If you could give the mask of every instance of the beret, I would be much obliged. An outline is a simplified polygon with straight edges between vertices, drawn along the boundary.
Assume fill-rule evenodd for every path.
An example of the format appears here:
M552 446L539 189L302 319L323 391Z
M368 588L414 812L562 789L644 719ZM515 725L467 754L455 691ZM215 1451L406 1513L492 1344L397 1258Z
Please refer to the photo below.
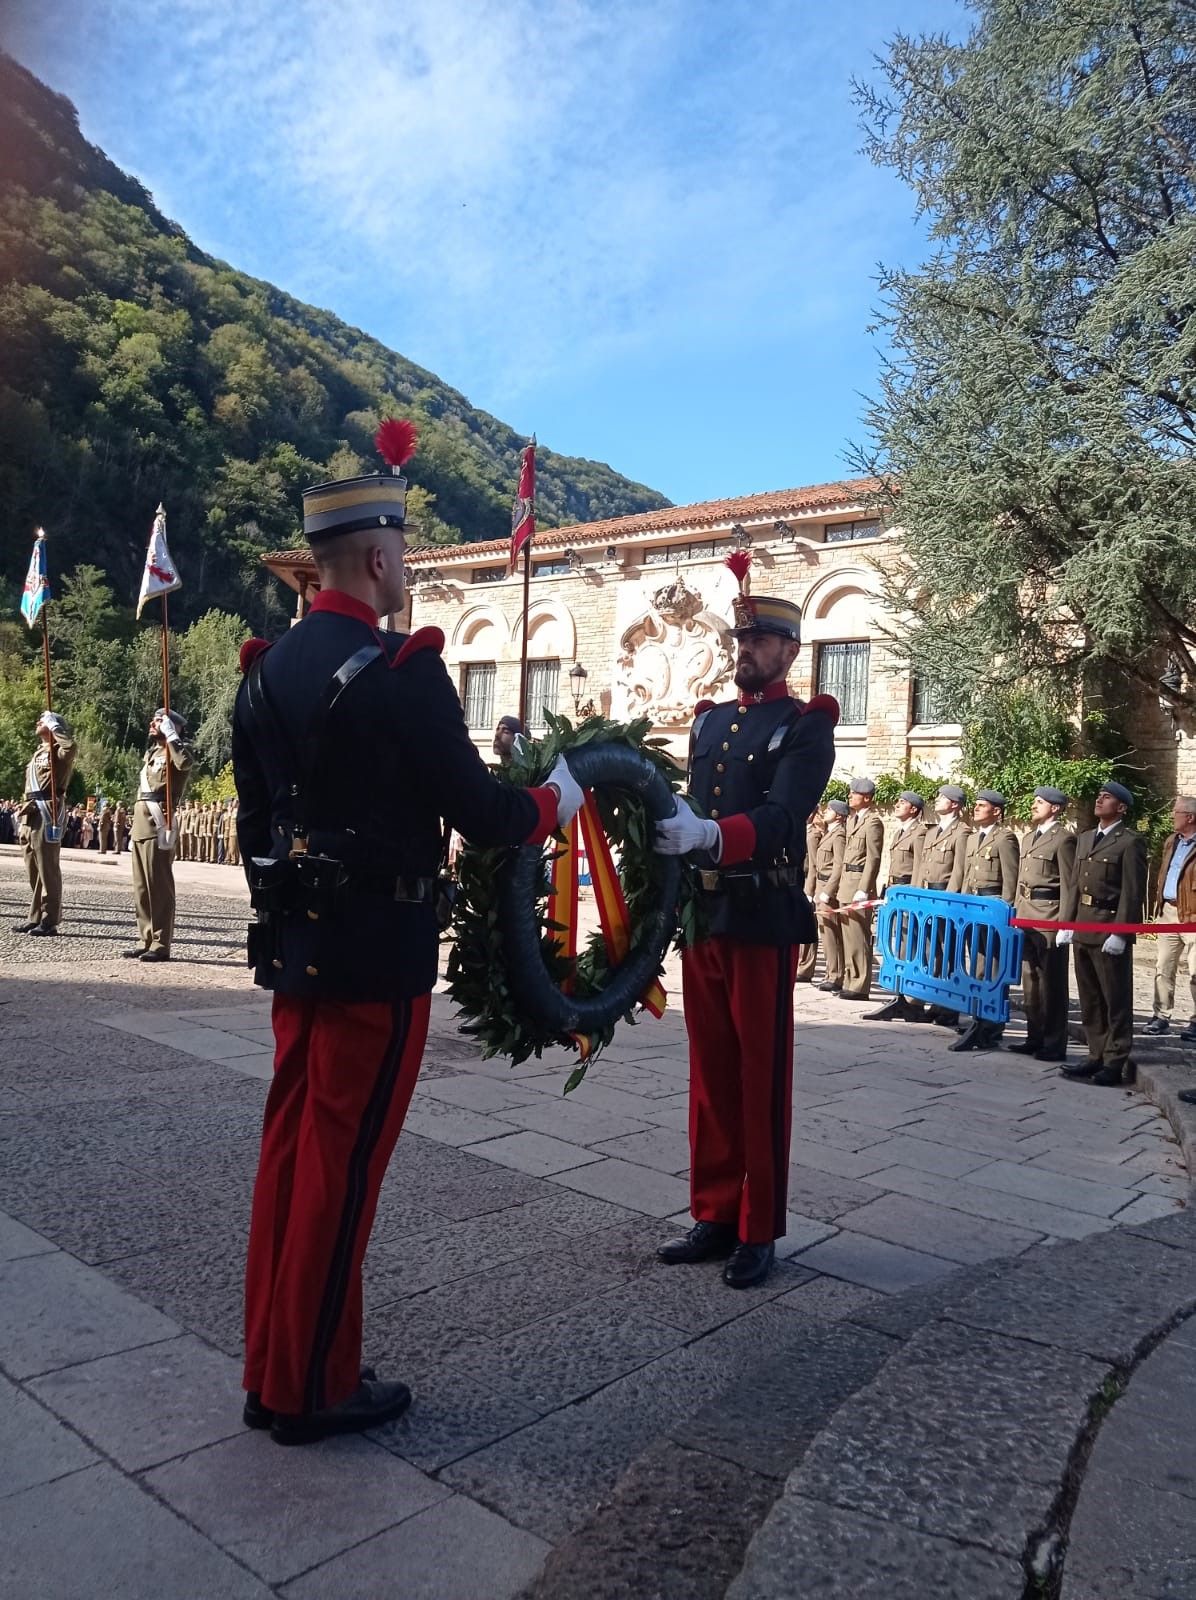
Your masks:
M856 777L851 780L850 792L867 796L874 796L876 787L875 782L868 777Z
M828 802L827 808L833 812L838 816L843 817L847 816L849 812L849 808L846 802L838 800L832 800Z
M977 791L976 800L984 801L994 806L1003 809L1007 806L1005 798L999 791L985 788Z
M920 793L910 790L902 791L898 798L914 806L920 810L924 809L924 798Z
M1102 784L1099 792L1107 793L1128 807L1133 807L1133 794L1128 788L1117 782L1110 780Z
M961 787L947 784L941 787L938 792L939 797L948 799L960 805L964 804L966 797L965 792Z
M1069 803L1069 798L1062 790L1049 786L1040 786L1034 792L1034 797L1054 805L1065 806Z

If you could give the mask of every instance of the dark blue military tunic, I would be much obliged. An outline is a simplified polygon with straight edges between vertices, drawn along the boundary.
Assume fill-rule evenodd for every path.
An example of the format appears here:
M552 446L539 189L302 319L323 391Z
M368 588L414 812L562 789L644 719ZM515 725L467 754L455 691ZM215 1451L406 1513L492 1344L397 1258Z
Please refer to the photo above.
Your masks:
M815 919L803 888L807 817L818 807L834 757L834 730L838 707L826 696L806 704L789 696L782 684L759 699L744 696L700 712L692 733L690 792L706 815L720 822L724 835L723 856L714 876L705 872L703 899L708 932L748 943L772 946L811 943L816 939Z

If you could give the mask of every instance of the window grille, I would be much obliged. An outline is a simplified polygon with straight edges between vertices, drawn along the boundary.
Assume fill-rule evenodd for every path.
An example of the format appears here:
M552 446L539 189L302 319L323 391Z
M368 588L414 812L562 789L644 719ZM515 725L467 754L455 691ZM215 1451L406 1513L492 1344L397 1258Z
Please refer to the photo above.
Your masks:
M527 716L529 727L534 733L546 730L545 710L556 713L558 705L560 662L555 660L529 661L527 671Z
M507 569L503 566L492 566L488 567L474 567L471 572L471 583L476 584L484 584L502 581L507 575Z
M952 714L953 709L944 686L920 674L915 674L913 681L913 723L918 724L936 724L954 720Z
M872 519L834 524L828 524L825 529L825 543L846 542L878 538L882 530L878 519Z
M463 669L462 680L462 698L467 724L470 729L489 729L494 718L494 695L496 672L496 664L492 662L466 664Z
M868 687L870 648L869 642L826 643L819 647L817 692L832 695L839 702L842 724L861 725L867 721Z

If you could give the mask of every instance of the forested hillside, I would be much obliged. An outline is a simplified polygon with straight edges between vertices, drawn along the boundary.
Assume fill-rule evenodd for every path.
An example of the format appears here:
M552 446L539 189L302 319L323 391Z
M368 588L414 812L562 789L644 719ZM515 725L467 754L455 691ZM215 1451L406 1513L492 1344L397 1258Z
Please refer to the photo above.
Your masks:
M0 53L0 580L14 603L36 524L45 525L58 573L84 560L102 568L119 600L135 594L154 507L167 504L171 548L186 583L171 610L185 623L218 606L261 628L277 613L276 584L259 569L260 552L297 543L302 486L377 466L370 440L381 414L409 414L421 424L421 445L408 470L421 538L445 542L500 537L507 531L522 438L437 378L354 328L204 254L157 210L145 189L81 136L74 107ZM665 498L599 464L540 449L537 511L543 524L588 520L666 505Z

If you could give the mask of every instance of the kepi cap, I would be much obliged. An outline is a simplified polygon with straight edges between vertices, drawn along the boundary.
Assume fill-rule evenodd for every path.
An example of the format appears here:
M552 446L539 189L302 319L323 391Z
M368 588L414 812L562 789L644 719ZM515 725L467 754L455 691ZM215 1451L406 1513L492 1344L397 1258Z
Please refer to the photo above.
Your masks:
M1034 797L1045 801L1050 804L1061 806L1066 806L1069 802L1069 797L1060 789L1050 786L1039 786L1034 792Z
M303 491L304 535L309 542L319 542L367 528L405 527L405 500L408 483L399 470L415 451L418 435L415 425L406 419L387 418L380 425L375 436L375 445L391 469L389 474L377 473L317 484Z
M760 595L741 594L734 597L733 606L734 625L732 632L735 638L754 632L772 633L799 643L801 639L801 609L796 603L783 599Z
M976 796L977 800L986 802L1003 810L1006 806L1006 799L1000 792L993 789L984 788L977 791Z
M965 791L961 787L949 784L941 786L938 792L938 796L952 801L957 804L962 805L966 799Z
M1127 787L1117 782L1110 780L1102 784L1098 792L1107 793L1128 807L1133 807L1133 794Z

